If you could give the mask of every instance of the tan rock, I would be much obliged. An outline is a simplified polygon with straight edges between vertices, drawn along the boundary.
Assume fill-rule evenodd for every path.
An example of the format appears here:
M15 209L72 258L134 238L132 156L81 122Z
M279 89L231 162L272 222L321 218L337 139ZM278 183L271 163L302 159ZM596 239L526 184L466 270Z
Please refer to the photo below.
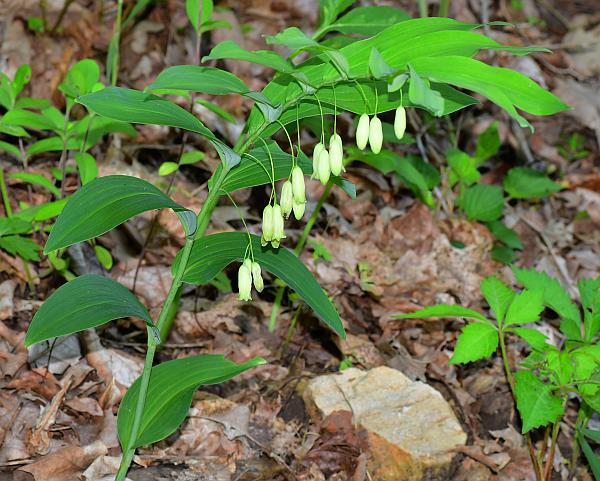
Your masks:
M319 420L337 410L350 410L354 417L354 423L361 426L367 433L368 470L373 481L415 481L439 479L447 479L451 470L456 446L465 444L467 438L451 408L439 392L425 383L412 381L398 370L383 366L366 371L350 368L338 374L319 376L308 383L303 396L310 415Z

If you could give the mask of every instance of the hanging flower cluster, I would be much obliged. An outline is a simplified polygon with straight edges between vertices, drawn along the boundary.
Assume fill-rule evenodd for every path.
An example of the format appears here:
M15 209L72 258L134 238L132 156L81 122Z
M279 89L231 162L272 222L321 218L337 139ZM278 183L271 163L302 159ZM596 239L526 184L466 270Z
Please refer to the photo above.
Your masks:
M264 289L264 285L260 265L258 262L253 261L249 258L245 258L238 271L238 278L239 300L248 301L252 300L251 295L252 284L254 283L255 290L260 293Z

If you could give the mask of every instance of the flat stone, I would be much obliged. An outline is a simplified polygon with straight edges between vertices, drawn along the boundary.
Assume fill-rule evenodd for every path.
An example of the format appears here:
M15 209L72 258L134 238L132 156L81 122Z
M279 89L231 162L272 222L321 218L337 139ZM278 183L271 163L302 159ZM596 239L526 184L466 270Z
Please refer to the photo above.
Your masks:
M425 383L412 381L400 371L384 366L364 371L354 368L349 368L338 374L320 376L310 381L303 394L309 415L318 421L335 411L346 410L353 412L353 421L367 432L368 471L374 481L412 481L448 479L456 453L453 448L466 443L467 437L449 405L439 392Z

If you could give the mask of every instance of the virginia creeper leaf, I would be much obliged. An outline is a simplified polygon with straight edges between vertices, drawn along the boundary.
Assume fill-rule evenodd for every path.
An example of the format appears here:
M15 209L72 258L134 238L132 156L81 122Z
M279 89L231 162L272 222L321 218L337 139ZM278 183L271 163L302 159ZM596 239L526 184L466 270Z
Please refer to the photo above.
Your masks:
M507 310L515 295L515 292L510 289L507 285L494 276L490 276L483 280L480 285L481 291L489 305L496 318L499 322L503 321Z
M494 326L484 323L473 322L463 327L462 331L457 340L453 355L449 362L452 364L464 364L486 358L496 351L499 342L498 333Z
M520 293L515 295L507 310L504 325L507 326L515 324L524 324L539 321L541 312L544 308L543 299L544 299L543 292L539 289L532 290L525 290Z
M535 428L557 421L564 412L563 405L561 399L552 394L552 386L543 382L535 375L529 371L517 371L514 376L515 378L515 392L518 410L522 420L522 432L523 434Z

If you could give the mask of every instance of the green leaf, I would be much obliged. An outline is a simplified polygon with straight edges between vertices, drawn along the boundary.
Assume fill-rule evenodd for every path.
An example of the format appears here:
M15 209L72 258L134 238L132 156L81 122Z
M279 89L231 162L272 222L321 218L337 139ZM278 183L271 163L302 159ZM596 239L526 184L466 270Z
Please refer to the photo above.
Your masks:
M169 161L170 162L163 162L160 166L158 172L159 176L166 176L178 170L179 167L177 163Z
M517 327L515 328L509 328L508 331L513 332L524 340L534 349L538 351L545 351L549 345L547 343L548 337L536 329L530 328Z
M77 99L78 102L100 115L125 122L134 123L163 125L180 128L195 132L212 139L213 135L196 117L174 103L152 94L130 89L118 87L108 87L97 92L85 95Z
M98 176L98 168L95 160L93 156L88 153L84 152L79 152L75 154L75 159L78 169L82 185L88 184Z
M42 305L35 315L30 325L25 338L25 344L28 348L33 344L56 337L73 333L101 325L112 320L128 317L136 317L148 323L152 321L146 309L131 292L120 284L106 277L88 274L76 278L57 289Z
M40 262L39 252L41 248L37 243L30 239L22 237L18 235L10 235L6 236L0 237L0 248L13 255L15 255L20 257L27 261L33 261Z
M393 316L394 319L430 318L434 318L441 317L445 318L450 317L456 317L472 319L486 322L490 322L481 313L464 307L459 305L450 305L440 304L438 305L430 306L418 311L412 312L413 313L398 314Z
M429 81L421 78L409 64L410 79L409 88L409 98L412 103L426 109L438 117L443 115L444 109L444 100L440 93L435 90L431 89Z
M137 379L128 390L120 404L117 420L118 435L123 451L150 444L165 438L174 432L186 417L195 391L200 385L220 384L256 366L267 363L261 358L255 358L241 364L237 364L224 358L224 356L213 354L187 357L164 362L152 368L150 380L138 435L135 439L131 438L135 410L139 394L141 378Z
M0 141L0 152L4 151L12 155L18 159L21 157L21 153L18 147L17 146L4 141Z
M194 102L204 107L217 115L228 122L233 123L237 123L236 118L227 111L221 107L217 104L203 99L198 99Z
M454 178L450 180L452 185L454 185L458 181L466 185L470 185L480 180L480 174L477 168L477 161L464 152L458 149L449 149L446 154L448 163L451 168L451 172Z
M497 331L492 325L485 323L472 323L463 327L462 331L458 338L453 355L449 362L452 364L464 364L486 358L495 352L498 346L499 340Z
M6 217L0 217L0 236L4 236L14 234L23 234L30 233L32 229L31 223L18 218L14 216L10 218Z
M7 112L2 118L2 123L12 125L38 130L53 130L55 127L54 123L46 117L40 114L29 111L29 110L14 109Z
M214 7L212 0L186 0L185 4L187 16L193 28L198 32L199 27L206 23L212 15Z
M233 74L224 70L218 68L189 65L179 65L170 67L162 71L156 78L153 83L146 87L145 91L178 90L183 90L208 94L213 95L221 95L234 93L245 94L250 91L244 82Z
M504 206L504 199L502 189L496 185L480 184L476 184L465 189L461 202L461 206L470 220L487 221L493 221L498 219L502 214Z
M558 281L547 274L543 272L538 272L532 269L521 269L513 266L513 271L518 281L526 288L530 290L543 290L543 303L556 312L561 318L560 330L570 338L576 340L581 339L580 325L581 319L579 309L571 300L568 294Z
M163 125L185 129L198 133L208 138L216 149L227 169L234 167L239 161L239 155L221 141L194 116L179 106L158 96L130 89L115 87L109 87L97 92L86 95L77 99L78 102L100 115L124 122Z
M110 270L113 265L113 259L111 254L109 250L100 245L96 245L94 248L96 256L99 262L106 270Z
M263 145L256 147L243 157L239 165L228 172L221 186L222 193L230 193L239 189L268 184L271 182L271 166L268 153L269 151L273 160L275 181L289 177L292 167L292 157L285 152L274 142L268 142L268 149ZM356 188L351 182L341 177L333 176L332 181L339 186L352 198L356 197ZM302 151L298 158L298 164L306 175L312 175L312 162ZM219 176L220 166L214 175Z
M250 51L245 50L232 40L225 40L214 47L208 56L203 57L202 62L206 62L210 60L231 59L239 60L254 63L268 67L280 72L291 74L295 71L294 66L289 62L276 53L268 50Z
M345 337L345 333L338 313L333 305L308 269L304 265L290 250L282 247L275 249L271 247L262 247L258 236L250 235L255 261L259 263L263 269L277 276L300 296L322 321L341 337ZM241 232L227 232L203 237L194 243L183 277L183 282L200 285L206 284L210 281L229 264L235 261L242 261L247 252L248 242L248 234Z
M45 253L102 235L127 220L143 212L155 209L170 208L177 212L187 210L154 186L146 181L135 177L119 175L113 175L98 178L87 184L70 197L52 229L44 250Z
M522 434L526 433L535 428L555 422L563 415L564 411L561 399L552 394L552 386L543 382L530 371L517 371L514 376L516 381L515 386L515 394L517 403L517 407L522 420Z
M48 190L57 197L61 197L60 191L53 183L44 176L40 174L31 173L27 172L15 172L10 174L10 178L18 180L35 185L38 185Z
M507 310L504 325L507 326L515 324L524 324L538 321L544 308L544 295L542 289L535 289L533 290L525 290L520 293L515 295Z
M193 151L188 151L183 153L180 160L180 165L190 165L196 163L205 158L205 153L201 151L195 150L191 150Z
M366 36L372 36L377 34L382 30L403 21L409 20L411 16L402 9L386 6L368 6L354 8L322 31L323 33L327 32L336 31L348 34L356 34Z
M512 249L522 250L523 246L521 241L518 235L515 230L508 227L501 221L492 221L485 224L496 239Z
M374 78L379 79L387 77L394 74L395 70L390 67L385 61L377 49L373 47L370 54L369 63L369 69L371 73Z
M493 121L479 137L477 143L475 156L479 164L480 165L488 159L496 154L501 146L501 142L497 126L497 121Z
M504 180L504 190L512 197L518 199L542 198L560 190L561 187L544 174L529 168L523 167L516 167L509 170Z
M91 59L84 59L74 64L69 70L64 81L60 85L58 89L68 97L73 98L90 93L98 82L100 77L100 70L96 61Z
M484 279L480 284L481 291L489 305L496 318L499 322L503 321L508 308L516 295L514 291L496 277L495 276L491 276Z
M584 312L584 340L591 341L600 329L600 278L594 279L580 279L578 282L578 289L580 293L581 301Z
M577 437L579 443L586 458L596 481L600 480L600 458L598 457L585 438L579 431ZM586 436L590 430L585 430ZM591 438L595 440L594 441L598 442L597 439Z
M498 67L493 67L474 59L455 55L450 56L422 57L411 61L411 65L419 75L440 82L444 82L480 93L501 107L523 127L530 127L529 122L517 113L515 107L535 115L550 115L569 108L559 98L545 90L532 80L516 71Z
M492 259L496 261L505 265L509 266L513 264L517 258L517 255L514 249L505 245L499 243L495 243L491 251Z
M320 26L326 26L332 23L342 12L348 8L354 3L353 0L320 0Z
M574 365L569 352L567 351L562 351L552 350L548 352L546 357L549 371L554 375L551 378L559 385L565 385L570 382L574 371Z
M326 48L322 46L317 42L309 37L296 27L289 27L273 36L266 36L266 44L282 45L290 49L294 52L311 48L322 49Z

